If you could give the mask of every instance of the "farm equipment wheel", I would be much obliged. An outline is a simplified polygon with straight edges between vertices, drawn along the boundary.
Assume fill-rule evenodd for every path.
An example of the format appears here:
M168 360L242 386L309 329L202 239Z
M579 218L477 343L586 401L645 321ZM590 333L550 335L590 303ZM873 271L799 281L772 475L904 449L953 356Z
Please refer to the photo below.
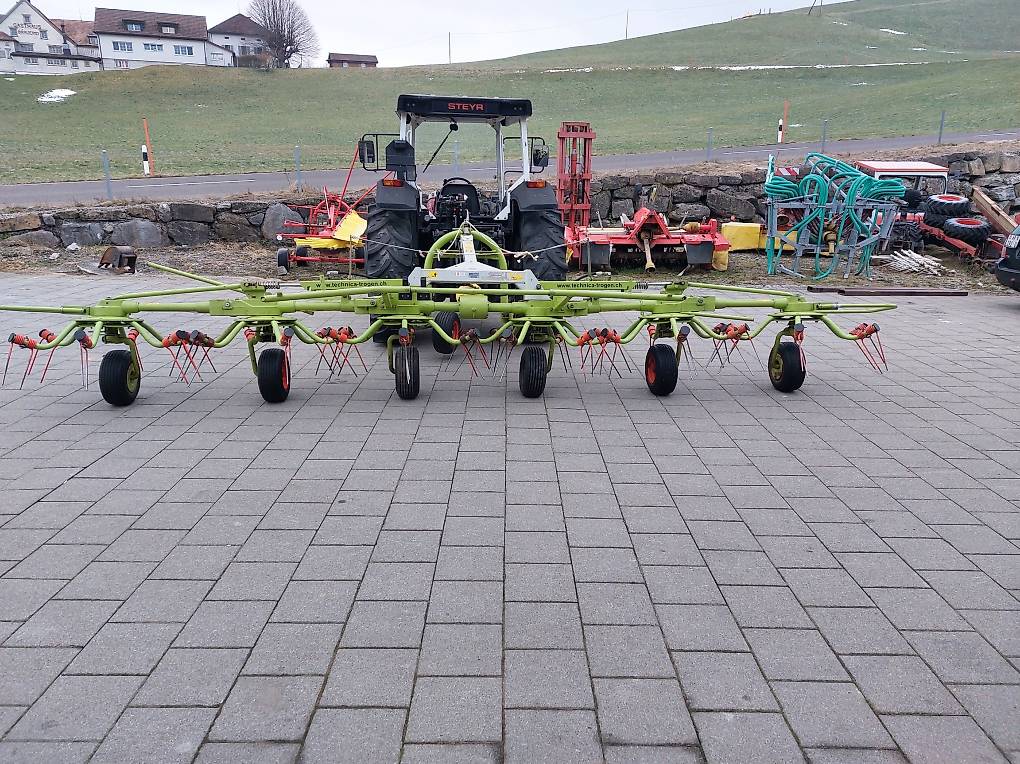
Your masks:
M781 342L773 348L769 358L769 376L773 387L781 392L790 393L800 388L805 380L806 372L802 358L802 349L796 342Z
M444 311L437 314L435 318L436 323L449 335L455 339L458 339L460 335L460 317L456 312L448 311ZM455 350L456 346L448 342L437 333L433 331L432 336L433 347L438 353L446 355L452 354Z
M900 246L919 247L923 244L924 240L923 232L919 223L912 221L897 220L893 224L891 234L892 241Z
M989 239L993 231L991 225L986 221L979 218L949 218L942 227L946 235L972 245L979 246Z
M264 400L270 403L281 403L287 399L290 389L290 370L286 352L280 348L268 348L260 354L257 364L257 377L259 390Z
M927 201L927 210L935 215L940 215L948 218L964 216L969 212L970 206L970 201L966 196L945 193L930 196Z
M946 222L949 218L946 215L936 214L926 210L923 214L923 222L928 225L934 228L942 229Z
M307 257L309 250L309 248L305 246L300 246L295 248L294 255L300 257ZM295 262L298 267L308 267L309 263L305 261L301 260L296 260Z
M651 393L657 396L668 396L675 390L678 378L678 367L675 349L665 344L652 344L646 353L645 366L645 381Z
M110 350L103 356L99 370L99 385L102 396L109 404L116 406L127 406L134 402L139 392L141 375L130 350Z
M546 385L548 370L546 349L538 345L527 345L522 352L519 373L519 387L523 396L527 398L539 398L544 391Z
M277 263L280 274L283 275L289 273L290 261L289 259L290 255L290 250L287 248L279 248L277 251Z
M367 226L364 238L364 265L367 278L397 278L405 280L418 262L417 242L418 238L417 223L417 211L389 210L375 206L367 214Z
M405 400L412 400L418 397L420 386L419 353L417 347L413 345L398 345L394 350L393 360L395 373L395 387L398 397Z
M516 245L517 251L534 253L536 260L522 260L522 268L532 271L539 280L561 281L565 279L567 271L566 248L564 237L564 229L560 213L555 209L518 212L518 235Z
M926 197L922 191L912 188L906 189L903 197L907 210L917 210Z
M396 333L396 330L389 328L381 328L371 338L372 342L378 344L386 344L389 337ZM376 314L370 314L369 317L370 323L375 321L378 317Z

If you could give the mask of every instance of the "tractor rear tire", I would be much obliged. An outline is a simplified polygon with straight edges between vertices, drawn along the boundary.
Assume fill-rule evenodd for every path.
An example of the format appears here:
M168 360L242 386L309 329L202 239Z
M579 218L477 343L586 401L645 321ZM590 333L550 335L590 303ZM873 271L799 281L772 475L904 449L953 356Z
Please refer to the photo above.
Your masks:
M538 345L527 345L522 352L519 371L519 387L523 396L527 398L538 398L543 394L546 384L548 372L546 349Z
M289 364L285 350L278 348L267 348L259 355L257 363L257 376L259 391L265 401L269 403L282 403L287 399L290 389L290 371Z
M930 196L927 201L927 210L935 215L941 215L947 218L967 216L970 208L970 202L968 198L962 195L945 193Z
M771 383L776 390L786 393L794 392L802 386L805 380L806 372L802 358L802 350L798 343L792 342L780 342L771 352L769 360L769 375Z
M460 335L460 317L456 312L450 311L444 311L437 314L434 321L449 335L455 339L458 339ZM440 336L437 332L433 331L432 336L433 347L439 353L445 355L449 355L453 353L457 346L448 342Z
M364 238L364 264L366 277L376 279L388 278L405 280L418 263L418 215L416 210L389 210L374 206L367 214L367 226Z
M115 406L127 406L134 402L138 394L140 386L140 372L135 363L131 351L118 349L109 351L103 356L100 366L98 375L100 391L104 400Z
M944 223L943 230L947 236L975 246L979 246L987 241L993 232L991 225L985 220L977 218L950 218Z
M419 352L415 345L397 345L393 355L395 378L395 389L398 397L404 400L412 400L418 397L420 386Z
M668 345L660 343L651 345L646 353L645 366L645 380L649 390L654 396L668 396L675 390L678 379L678 366L675 350Z
M536 258L522 260L522 268L533 272L539 280L552 281L561 281L565 279L567 271L566 249L563 223L560 214L557 210L536 210L530 211L518 212L516 249L521 252L533 252Z

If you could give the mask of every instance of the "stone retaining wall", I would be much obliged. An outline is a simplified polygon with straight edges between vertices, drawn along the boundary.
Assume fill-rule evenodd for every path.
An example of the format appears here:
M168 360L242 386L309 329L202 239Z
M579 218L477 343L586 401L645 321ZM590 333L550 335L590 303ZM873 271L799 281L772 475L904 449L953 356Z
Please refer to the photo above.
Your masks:
M52 250L69 246L126 245L135 247L198 246L214 241L274 243L286 220L299 221L302 217L280 201L226 201L218 203L181 202L83 207L0 215L0 254L17 255L26 248ZM618 221L621 214L632 215L636 206L648 206L667 214L673 222L714 218L761 222L765 213L764 169L729 171L722 165L706 165L699 169L662 171L652 174L602 176L593 182L592 222ZM969 195L974 187L981 187L1008 212L1020 211L1020 155L1005 153L970 153L922 157L950 168L949 191ZM320 198L286 198L289 204L315 204Z

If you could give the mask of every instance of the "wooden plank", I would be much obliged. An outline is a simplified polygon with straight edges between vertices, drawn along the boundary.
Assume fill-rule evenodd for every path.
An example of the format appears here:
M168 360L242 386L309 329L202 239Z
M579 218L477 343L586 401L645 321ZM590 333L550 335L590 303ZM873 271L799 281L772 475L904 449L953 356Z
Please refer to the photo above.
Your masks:
M974 188L972 199L974 205L987 219L997 233L1009 235L1020 225L1016 220L1003 210L980 188Z

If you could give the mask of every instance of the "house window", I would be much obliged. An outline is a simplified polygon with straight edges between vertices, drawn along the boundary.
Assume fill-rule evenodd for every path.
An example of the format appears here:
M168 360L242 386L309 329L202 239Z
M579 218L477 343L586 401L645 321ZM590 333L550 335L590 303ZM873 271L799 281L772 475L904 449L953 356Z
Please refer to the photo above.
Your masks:
M18 33L18 29L17 26L10 26L9 29L9 33L11 37L16 37Z
M223 59L223 55L219 53L211 53L209 58L213 61L222 61Z
M64 52L62 46L56 45L49 45L48 47L50 54L56 54L60 55Z
M89 61L85 61L85 67L87 68L91 68L91 62Z
M248 56L251 52L251 48L246 45L240 45L238 51L240 56Z
M349 62L345 61L343 61L341 65L343 69L344 68L349 68Z
M39 35L40 33L40 39L45 40L49 39L48 38L48 30L40 30Z
M32 66L38 65L38 58L32 57L26 57L24 62L28 65L34 65Z
M163 44L144 43L144 50L152 52L162 52L164 48Z
M31 15L29 14L23 14L23 21L26 25L31 23Z
M73 58L70 62L71 68L75 69L79 69L79 64L78 60L74 59Z
M366 68L366 64L365 63L361 63L360 66L360 68Z
M160 30L162 34L172 35L176 33L177 29L176 25L172 24L160 24Z
M66 66L66 60L61 58L57 59L49 58L51 59L47 59L47 66Z
M115 64L116 68L123 69L128 69L128 61L121 59L115 59Z
M227 50L233 52L233 46L229 44L225 44L223 47Z
M134 32L139 32L143 31L144 26L142 22L132 21L125 21L125 27L127 31Z
M125 41L113 41L112 45L114 51L131 52L133 49L133 43Z
M174 48L175 55L182 56L193 56L194 54L192 46L175 45Z
M27 43L15 42L15 50L22 52L34 52L34 43Z
M89 45L98 47L99 43L99 39L97 35L91 34L87 37Z

